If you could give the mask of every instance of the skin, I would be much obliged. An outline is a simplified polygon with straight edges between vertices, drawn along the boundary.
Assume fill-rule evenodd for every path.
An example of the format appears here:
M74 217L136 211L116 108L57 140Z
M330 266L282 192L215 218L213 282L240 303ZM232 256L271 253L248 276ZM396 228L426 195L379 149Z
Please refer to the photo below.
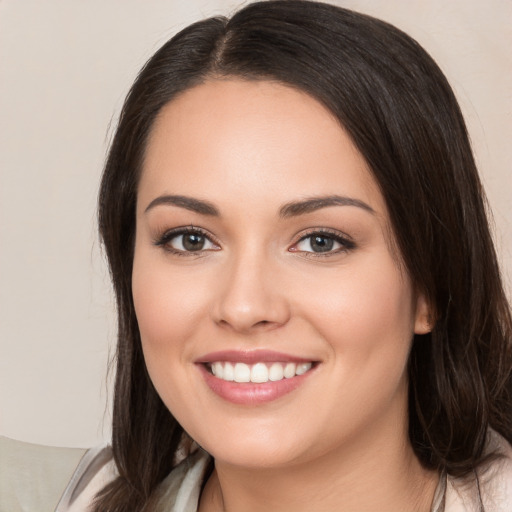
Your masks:
M199 510L281 510L364 511L429 510L438 477L420 467L407 437L407 361L413 334L429 331L428 308L397 261L385 202L364 160L335 118L318 102L306 94L275 82L231 80L211 80L183 93L161 110L149 139L139 187L133 279L133 294L147 368L159 395L186 431L215 458L215 468L202 493ZM255 405L234 404L220 398L207 386L195 361L208 352L224 350L270 349L319 363L296 390L271 402ZM282 217L279 210L289 202L334 195L360 200L360 205L330 205L307 213ZM207 236L203 250L185 252L180 236L161 238L171 229L182 227L200 227ZM219 216L201 213L156 199L168 194L206 200L218 210ZM315 253L307 236L321 229L350 241L334 244L331 252Z

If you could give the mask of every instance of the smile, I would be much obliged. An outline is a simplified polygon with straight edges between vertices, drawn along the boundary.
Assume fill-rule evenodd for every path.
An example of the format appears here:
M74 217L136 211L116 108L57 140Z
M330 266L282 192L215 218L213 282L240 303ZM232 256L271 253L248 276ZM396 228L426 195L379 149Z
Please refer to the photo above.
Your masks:
M218 361L207 365L209 369L214 376L227 382L246 383L259 383L276 382L302 375L311 369L313 365L312 361L299 363L291 362L275 362L271 363L261 362L257 362L254 364L248 364L241 362L222 362Z
M302 387L312 374L317 373L320 361L267 350L240 351L229 350L211 353L198 358L195 362L207 386L215 394L224 400L238 405L251 406L256 406L276 400Z

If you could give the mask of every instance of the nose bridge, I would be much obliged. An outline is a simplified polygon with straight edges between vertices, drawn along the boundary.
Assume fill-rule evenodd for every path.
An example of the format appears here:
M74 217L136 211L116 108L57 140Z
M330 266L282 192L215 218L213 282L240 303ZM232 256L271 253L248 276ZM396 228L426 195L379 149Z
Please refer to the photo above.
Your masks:
M261 247L244 247L235 253L226 262L221 278L222 282L217 300L215 321L220 324L241 332L248 332L253 330L272 329L286 323L289 317L289 306L284 292L279 289L278 266L270 254Z

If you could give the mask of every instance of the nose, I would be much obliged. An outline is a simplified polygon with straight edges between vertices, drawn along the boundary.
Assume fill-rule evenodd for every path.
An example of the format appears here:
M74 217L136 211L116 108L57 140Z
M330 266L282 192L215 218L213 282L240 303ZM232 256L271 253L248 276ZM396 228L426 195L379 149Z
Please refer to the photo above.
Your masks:
M224 271L219 275L221 283L213 311L214 321L220 326L241 333L247 334L271 330L275 329L287 323L290 317L290 307L284 287L280 286L279 271L276 266L265 260L261 256L255 255L238 258L236 261L227 262Z

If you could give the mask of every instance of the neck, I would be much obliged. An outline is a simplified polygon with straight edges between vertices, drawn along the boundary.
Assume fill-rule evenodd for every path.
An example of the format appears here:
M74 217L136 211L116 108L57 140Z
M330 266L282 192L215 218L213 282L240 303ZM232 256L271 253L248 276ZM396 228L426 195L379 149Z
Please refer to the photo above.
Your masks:
M359 512L373 510L384 512L395 512L401 510L429 511L438 480L438 474L424 469L414 454L408 439L406 427L400 429L395 423L394 428L382 430L382 425L357 434L357 438L348 442L342 447L301 464L289 465L284 468L260 469L235 467L217 460L215 469L207 483L201 497L199 512L232 512L242 510L246 512L269 510L277 512L321 510L327 512Z

